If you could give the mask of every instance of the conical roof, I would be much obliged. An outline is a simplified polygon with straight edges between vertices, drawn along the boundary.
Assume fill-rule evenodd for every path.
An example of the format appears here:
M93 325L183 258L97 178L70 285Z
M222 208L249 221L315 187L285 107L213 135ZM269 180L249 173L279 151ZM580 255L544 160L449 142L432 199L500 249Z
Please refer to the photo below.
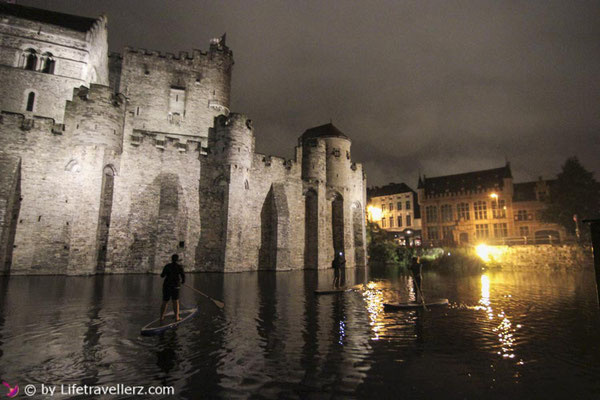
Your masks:
M331 123L327 124L308 129L302 135L300 140L304 140L313 138L334 137L338 137L348 139L350 139L345 135L337 128Z

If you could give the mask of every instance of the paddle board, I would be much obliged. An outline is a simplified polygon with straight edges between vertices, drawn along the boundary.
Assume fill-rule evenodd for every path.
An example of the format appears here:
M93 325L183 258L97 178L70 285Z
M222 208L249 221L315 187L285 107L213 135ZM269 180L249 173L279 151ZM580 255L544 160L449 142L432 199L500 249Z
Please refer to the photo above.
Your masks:
M384 308L389 309L399 310L404 309L416 309L424 307L422 303L412 302L407 303L384 303ZM425 303L426 307L430 307L445 306L449 305L448 299L435 299L429 301Z
M337 289L331 289L315 290L314 293L318 295L332 294L336 294L345 292L351 290L351 288L341 288Z
M198 312L200 310L196 307L191 309L180 310L180 320L176 322L175 317L173 312L166 313L164 320L157 319L151 322L145 326L141 329L141 335L146 336L161 334L167 330L175 328L176 326L189 320L195 316Z

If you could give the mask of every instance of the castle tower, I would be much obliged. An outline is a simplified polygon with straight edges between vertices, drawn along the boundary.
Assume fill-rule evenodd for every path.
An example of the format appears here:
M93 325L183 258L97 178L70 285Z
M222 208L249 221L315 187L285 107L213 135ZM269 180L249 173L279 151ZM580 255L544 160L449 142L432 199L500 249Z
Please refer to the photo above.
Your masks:
M213 125L215 116L229 114L233 55L224 42L224 38L212 40L208 52L195 50L191 53L181 52L177 55L141 49L124 48L122 57L111 56L110 80L116 92L122 93L128 97L128 111L127 116L131 121L134 136L139 137L146 133L156 134L162 140L167 137L200 142L202 147L208 147L208 131Z
M331 123L306 130L300 139L302 150L302 179L306 181L305 214L305 228L306 232L305 249L305 264L307 268L326 268L336 253L343 253L350 265L364 265L365 253L364 249L365 243L364 208L365 191L361 166L352 163L350 150L352 141Z
M245 215L245 196L248 189L248 179L254 153L254 138L251 121L241 114L233 113L227 116L223 115L215 118L214 128L209 132L209 152L201 170L201 184L206 190L200 200L200 206L202 229L199 246L201 254L199 258L207 270L225 272L243 269L244 250L242 234L247 223L247 215Z
M66 108L66 130L72 142L70 159L66 167L71 173L71 181L63 190L70 195L68 207L71 212L70 231L70 252L67 273L87 273L91 274L104 271L113 199L114 184L118 174L123 144L123 131L125 104L123 96L114 94L108 86L91 85L90 89L83 87L74 90L73 101L68 102Z

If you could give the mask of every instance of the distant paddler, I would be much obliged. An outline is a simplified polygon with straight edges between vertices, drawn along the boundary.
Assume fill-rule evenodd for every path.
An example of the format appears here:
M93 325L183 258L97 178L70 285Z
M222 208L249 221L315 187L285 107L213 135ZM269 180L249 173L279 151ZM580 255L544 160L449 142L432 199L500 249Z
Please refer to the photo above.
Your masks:
M181 285L185 283L185 273L182 265L178 263L179 257L177 254L173 254L171 258L171 263L165 265L161 274L161 277L165 279L163 285L163 302L161 308L160 317L161 323L164 319L169 300L172 300L173 309L176 321L180 321L179 312L179 293Z
M343 252L337 252L332 263L332 267L334 271L334 276L333 287L338 289L342 287L345 283L345 271L346 261Z
M411 259L410 269L412 274L413 280L413 286L415 294L415 300L417 303L425 301L422 295L421 285L422 281L422 265L419 257L414 255Z

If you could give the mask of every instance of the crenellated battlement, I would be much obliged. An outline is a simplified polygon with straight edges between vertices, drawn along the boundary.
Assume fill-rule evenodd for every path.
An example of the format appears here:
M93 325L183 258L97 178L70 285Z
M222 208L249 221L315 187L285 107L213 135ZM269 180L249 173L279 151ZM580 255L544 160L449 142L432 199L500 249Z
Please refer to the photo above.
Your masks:
M159 58L176 60L177 61L190 61L196 58L206 57L209 53L207 52L195 49L191 52L191 54L187 51L180 51L178 55L172 53L146 49L144 48L139 48L125 47L124 52L128 53L137 54L143 56Z
M86 41L90 42L93 41L98 34L103 34L102 32L106 30L107 22L108 24L108 19L106 15L100 15L102 16L98 17L92 26L86 33Z
M39 116L29 116L24 114L5 111L0 111L0 129L8 131L12 128L16 127L22 131L29 131L34 129L37 131L45 131L45 132L57 135L62 135L65 130L65 125L61 123L56 123L55 119Z
M191 154L202 153L202 142L200 138L191 138L175 137L156 132L140 130L133 130L133 133L126 139L131 148L147 148L152 147L158 151L175 151L180 154ZM198 154L193 157L199 158Z
M294 160L276 156L259 154L260 153L255 153L254 158L254 165L258 166L259 164L263 168L279 167L279 166L283 167L288 170L292 170L291 169L299 164Z

